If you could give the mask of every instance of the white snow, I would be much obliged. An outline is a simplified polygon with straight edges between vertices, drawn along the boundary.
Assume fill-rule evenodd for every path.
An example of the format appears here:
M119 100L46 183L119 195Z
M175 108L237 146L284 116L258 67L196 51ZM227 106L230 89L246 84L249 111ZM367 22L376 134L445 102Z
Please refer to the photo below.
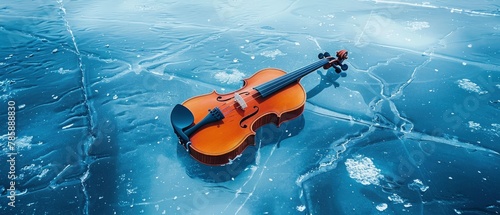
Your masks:
M389 206L385 203L380 203L382 204L378 204L376 207L377 210L379 211L383 211L387 209L388 207Z
M475 83L468 79L461 79L456 82L460 88L461 88L470 92L478 93L480 95L488 93L488 91L486 91L482 90L480 86L479 86Z
M242 72L236 69L234 69L230 72L222 71L218 72L214 75L215 79L221 83L229 84L233 84L241 82L241 81L245 76L246 75Z
M372 160L369 158L358 155L353 159L347 159L345 163L348 172L350 177L360 183L364 185L371 185L369 184L379 185L380 181L379 180L384 177L380 173L380 169L376 168Z

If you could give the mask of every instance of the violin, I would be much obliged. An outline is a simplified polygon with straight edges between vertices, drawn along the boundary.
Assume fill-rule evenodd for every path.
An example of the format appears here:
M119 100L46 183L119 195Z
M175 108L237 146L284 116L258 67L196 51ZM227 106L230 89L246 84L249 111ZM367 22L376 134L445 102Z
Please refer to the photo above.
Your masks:
M243 87L233 92L225 94L219 94L215 91L208 94L196 96L176 105L171 112L171 123L180 143L193 158L202 163L209 165L221 165L228 164L245 150L249 145L254 145L256 130L266 124L273 123L277 126L284 122L298 117L303 112L306 98L306 92L299 82L302 77L320 68L327 69L333 67L337 73L348 70L348 66L342 62L348 58L348 51L342 49L336 53L336 59L327 52L318 54L319 61L306 66L289 73L279 69L267 68L259 71L250 77L243 80Z

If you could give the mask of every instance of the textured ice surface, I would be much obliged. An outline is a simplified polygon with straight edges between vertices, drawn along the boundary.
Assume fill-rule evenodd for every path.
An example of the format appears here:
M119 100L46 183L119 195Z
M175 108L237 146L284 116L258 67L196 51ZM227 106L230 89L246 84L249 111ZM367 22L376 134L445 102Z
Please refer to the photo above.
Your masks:
M212 1L73 1L65 0L43 1L12 0L0 2L0 134L3 148L0 152L0 214L460 214L500 214L499 190L500 172L500 83L499 4L493 1L428 1L350 0L341 2L216 0ZM340 49L349 49L348 71L338 74L332 71L313 72L301 80L308 97L303 115L276 128L268 125L257 132L256 143L230 165L215 167L201 165L185 154L171 128L169 115L173 106L193 96L211 92L228 93L241 87L241 81L261 69L271 67L291 71L313 62L319 52L334 52ZM16 208L8 207L7 152L7 101L16 101L17 152L16 161Z

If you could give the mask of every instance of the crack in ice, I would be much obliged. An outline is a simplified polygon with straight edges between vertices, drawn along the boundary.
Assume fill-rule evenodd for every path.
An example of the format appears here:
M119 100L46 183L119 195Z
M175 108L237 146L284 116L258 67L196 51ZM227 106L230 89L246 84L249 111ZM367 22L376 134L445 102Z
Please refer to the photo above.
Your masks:
M308 180L318 175L332 170L337 167L337 162L343 157L341 157L348 148L348 144L355 144L359 140L365 138L365 136L375 131L376 128L374 126L370 126L368 130L359 134L355 136L349 137L347 135L340 139L332 143L332 148L336 149L334 155L325 157L326 158L322 159L327 161L321 161L318 166L314 168L299 176L296 180L296 185L302 189L300 189L299 200L305 198L304 202L301 203L309 205L305 208L312 208L311 202L307 201L307 199L304 195L304 190L303 183Z
M278 146L279 145L275 144L272 149L269 155L265 161L262 166L263 167L260 172L258 176L257 181L250 192L248 194L244 201L238 208L234 214L238 214L243 208L248 201L253 195L258 186L259 185L267 164L274 153ZM250 169L252 169L252 173L248 180L239 188L236 190L235 197L228 203L226 207L222 212L223 213L227 210L232 203L237 199L242 192L242 188L243 188L252 180L254 176L257 171L260 161L261 156L260 151L261 145L261 141L259 141L259 144L256 156L256 164ZM277 142L279 143L284 135L282 135L278 138Z
M277 149L277 145L274 145L273 148L270 153L265 162L257 180L257 182L254 186L252 190L248 195L244 201L240 206L235 213L236 214L238 214L243 207L247 202L253 194L257 188L258 184L259 185L264 172L266 165L276 149Z
M355 46L359 46L361 43L360 44L361 39L363 36L367 28L368 24L371 20L373 13L373 9L370 13L369 17L366 23L365 24L365 25L356 42L355 41Z
M450 13L458 13L463 14L461 13L471 16L483 16L496 17L500 16L500 14L481 12L468 9L454 8L453 7L441 6L432 5L428 2L418 3L400 2L383 0L367 0L369 1L377 3L389 4L396 5L401 5L413 7L429 8L434 9L444 9L450 11Z
M403 138L408 139L410 139L420 141L430 141L458 147L468 149L480 151L490 153L499 156L500 154L500 153L494 150L479 146L470 143L462 142L456 139L448 139L441 137L434 136L417 132L412 132L404 135Z
M235 195L233 199L229 202L222 212L223 213L227 210L232 203L238 198L240 193L242 193L242 188L244 187L251 181L255 174L259 164L260 158L260 153L261 141L259 141L259 145L256 154L256 164L254 165L250 168L252 172L249 178L243 184L240 188L236 189ZM240 210L239 208L238 210ZM250 196L250 193L249 194Z
M83 67L83 63L82 56L79 49L74 35L70 25L66 17L66 10L63 3L63 0L57 0L59 7L61 17L64 22L66 29L70 36L74 46L78 61L78 66L81 76L81 88L83 92L84 99L83 103L86 108L88 114L87 117L89 124L89 132L91 136L89 138L83 145L83 158L82 160L86 170L84 174L80 177L80 181L85 199L83 211L87 215L89 211L90 197L86 188L85 183L88 178L90 174L90 170L89 165L91 163L91 159L88 155L90 145L95 138L95 135L93 131L93 127L92 110L89 104L88 93L89 89L86 87L86 83L85 72Z
M92 114L91 108L89 104L88 94L88 90L86 86L86 82L85 73L83 66L83 63L82 56L77 45L75 37L67 19L66 18L66 10L64 7L63 0L57 0L58 5L59 3L59 10L63 11L60 14L62 19L63 19L66 29L70 35L72 41L74 46L78 61L78 65L81 75L81 87L80 87L83 91L84 100L84 104L88 113L88 120L90 125L90 129L89 130L92 137L95 137L93 130L93 122L91 114Z

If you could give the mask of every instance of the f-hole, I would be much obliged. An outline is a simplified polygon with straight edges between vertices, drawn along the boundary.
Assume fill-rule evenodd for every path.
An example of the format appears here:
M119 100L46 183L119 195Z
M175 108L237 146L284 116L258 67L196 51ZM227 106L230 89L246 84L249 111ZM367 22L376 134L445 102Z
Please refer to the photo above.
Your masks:
M241 119L240 123L240 127L242 128L246 128L249 127L245 124L243 124L245 120L246 121L249 117L250 118L258 113L259 109L259 107L257 106L252 107L256 110L252 113L248 115Z

